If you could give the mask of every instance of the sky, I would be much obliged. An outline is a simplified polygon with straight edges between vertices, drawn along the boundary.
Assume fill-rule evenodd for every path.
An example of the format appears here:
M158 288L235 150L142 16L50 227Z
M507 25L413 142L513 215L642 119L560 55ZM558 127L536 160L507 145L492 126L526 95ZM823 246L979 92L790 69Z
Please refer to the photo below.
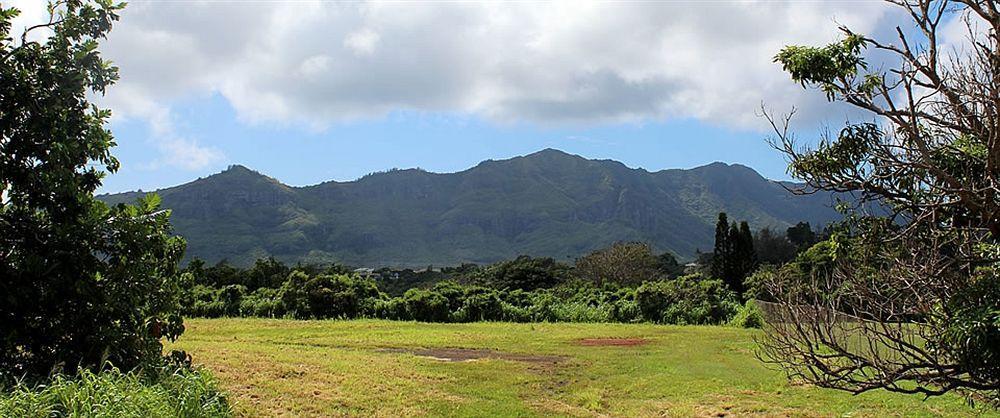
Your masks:
M748 165L771 179L787 179L784 158L766 144L770 128L760 115L762 105L777 115L796 109L793 127L804 138L815 136L819 129L865 117L791 81L772 57L787 44L823 45L838 39L839 24L870 35L892 30L900 14L879 1L821 1L445 2L342 2L295 0L131 0L101 51L120 68L121 80L94 101L113 110L112 129L122 169L107 178L100 192L158 189L217 173L232 164L242 164L292 185L352 180L370 172L415 167L437 172L460 171L487 159L503 159L552 147L594 159L612 159L649 170L695 167L717 161ZM23 10L14 27L47 18L43 0L2 1Z

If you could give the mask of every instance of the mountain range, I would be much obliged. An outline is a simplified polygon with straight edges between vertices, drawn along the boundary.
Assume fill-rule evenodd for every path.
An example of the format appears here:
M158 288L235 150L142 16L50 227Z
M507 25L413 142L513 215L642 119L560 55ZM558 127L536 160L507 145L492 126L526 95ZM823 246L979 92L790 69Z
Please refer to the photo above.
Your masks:
M156 191L172 214L174 230L188 240L187 257L245 265L260 257L273 256L288 262L338 262L359 266L400 266L454 265L464 262L487 263L524 254L548 256L567 261L617 241L645 241L660 251L671 251L683 259L694 257L697 251L712 251L717 213L727 212L731 220L748 220L753 228L770 227L784 228L802 220L818 226L840 218L830 194L795 195L786 189L797 185L768 180L747 166L715 163L691 169L672 169L653 172L631 168L612 160L592 160L549 148L529 155L503 160L487 160L467 170L453 173L434 173L416 169L395 169L344 182L333 181L296 188L237 164L222 172L181 185ZM144 193L140 191L98 196L108 203L132 202Z

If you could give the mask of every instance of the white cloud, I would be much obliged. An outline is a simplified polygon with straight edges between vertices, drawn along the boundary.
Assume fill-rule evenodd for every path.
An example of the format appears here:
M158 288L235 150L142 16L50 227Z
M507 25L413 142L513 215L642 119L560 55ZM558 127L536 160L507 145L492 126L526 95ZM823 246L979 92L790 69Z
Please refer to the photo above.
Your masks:
M223 154L215 148L203 146L192 140L176 136L161 138L157 143L157 148L161 151L162 155L159 159L155 160L148 168L159 168L165 166L181 168L189 170L198 170L209 166L223 160L225 158Z
M378 118L396 110L472 114L500 122L559 123L591 123L693 118L736 128L763 129L763 122L755 114L762 102L780 111L797 105L801 119L843 118L843 109L829 106L821 95L795 85L771 58L785 44L823 44L837 39L836 25L844 24L862 32L872 32L887 13L883 2L588 2L570 1L546 3L394 2L337 3L317 1L223 2L194 0L181 2L138 2L129 6L104 49L121 68L122 80L107 99L120 115L140 114L130 103L150 102L165 107L177 100L216 93L228 99L242 120L254 123L290 123L318 127L356 118Z
M349 34L344 41L344 45L355 53L355 54L364 56L373 54L380 39L379 34L367 29L365 29L360 31Z
M177 33L155 30L131 30L129 39L119 39L118 43L132 49L138 56L123 57L129 66L129 74L141 75L112 87L113 94L106 97L93 97L94 100L112 108L114 119L138 118L148 122L152 136L148 139L160 153L159 157L144 165L148 170L166 167L194 170L202 169L226 158L219 149L199 144L196 140L180 136L175 130L169 101L174 98L211 91L213 84L190 78L189 71L207 67L207 57L198 63L192 60L198 56L187 53L199 48L197 38L191 35L180 37ZM24 28L50 19L45 2L40 0L21 0L12 2L22 13L12 24L12 35L19 38ZM179 68L175 65L165 65L164 58L186 58L185 68ZM28 38L32 41L43 41L51 32L33 31Z

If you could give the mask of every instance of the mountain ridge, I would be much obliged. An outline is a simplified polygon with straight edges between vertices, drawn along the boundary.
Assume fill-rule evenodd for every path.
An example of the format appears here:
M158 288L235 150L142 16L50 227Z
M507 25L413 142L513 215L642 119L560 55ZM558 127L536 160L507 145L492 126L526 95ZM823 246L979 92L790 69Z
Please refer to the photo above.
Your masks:
M504 160L486 160L465 170L451 173L435 173L419 169L396 169L373 173L351 181L330 181L304 186L291 186L237 163L219 173L158 191L165 207L172 209L174 229L189 241L188 255L214 262L224 259L243 265L258 257L272 255L289 262L341 262L358 265L420 266L494 261L524 253L568 260L618 240L648 241L659 250L669 250L684 258L711 249L716 213L726 210L732 219L746 219L756 228L766 226L783 227L802 220L821 225L838 218L831 195L794 196L785 189L788 183L768 180L748 166L718 162L689 169L648 170L628 167L616 160L593 160L551 148ZM128 192L98 196L108 203L130 202L146 192Z

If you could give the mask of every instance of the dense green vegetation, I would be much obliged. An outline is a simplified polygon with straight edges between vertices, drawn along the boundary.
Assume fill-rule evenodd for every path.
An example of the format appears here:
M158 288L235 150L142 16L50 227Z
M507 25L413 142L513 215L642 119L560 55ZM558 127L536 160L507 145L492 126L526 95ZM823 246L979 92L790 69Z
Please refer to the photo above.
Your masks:
M224 259L238 266L250 266L257 258L275 257L287 263L345 263L362 267L393 266L416 268L467 263L487 264L526 254L569 260L619 241L640 241L688 260L699 250L711 252L716 213L723 211L758 228L769 226L782 229L804 219L820 226L840 217L830 206L831 195L795 196L777 182L766 180L748 167L717 163L693 169L649 172L606 160L589 160L554 150L547 150L509 160L487 161L461 173L439 174L415 170L398 170L370 175L353 182L329 182L307 187L292 187L240 166L197 181L157 191L172 214L172 223L188 243L188 258L201 258L213 264ZM127 193L99 197L110 203L133 202L142 193Z
M709 276L715 265L730 263L756 264L754 239L744 241L748 248L742 253L711 256L706 265L689 266L687 274L670 253L656 255L648 245L639 243L617 243L580 258L572 266L547 258L521 257L484 266L468 264L452 268L396 271L389 269L355 271L341 265L326 266L308 265L288 266L274 258L260 259L251 268L243 269L224 263L208 266L200 260L193 260L184 270L193 281L184 299L184 314L197 317L243 316L248 317L290 317L303 319L346 318L375 318L432 322L508 321L513 322L643 322L678 324L725 324L758 327L763 323L754 303L742 301L760 296L756 283L747 276L730 275L731 284ZM773 252L768 246L791 247L790 238L778 238L770 231L764 250ZM804 256L798 256L796 265L809 266L819 262ZM787 237L808 224L802 224L788 229ZM788 261L796 255L793 251L778 261ZM742 261L725 261L732 257L749 257ZM385 287L393 288L392 294L382 291Z

